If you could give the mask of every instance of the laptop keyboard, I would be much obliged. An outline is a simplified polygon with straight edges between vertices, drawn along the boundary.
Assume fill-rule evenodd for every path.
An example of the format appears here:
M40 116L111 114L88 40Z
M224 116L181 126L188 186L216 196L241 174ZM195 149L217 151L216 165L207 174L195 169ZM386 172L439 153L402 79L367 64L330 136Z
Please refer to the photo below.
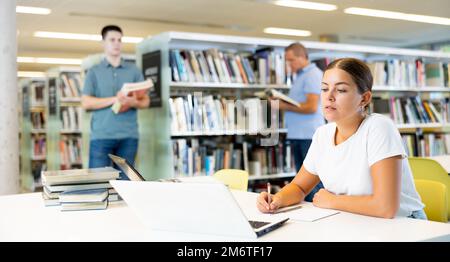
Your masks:
M255 221L249 221L249 222L252 227L252 228L256 229L271 223L267 222Z

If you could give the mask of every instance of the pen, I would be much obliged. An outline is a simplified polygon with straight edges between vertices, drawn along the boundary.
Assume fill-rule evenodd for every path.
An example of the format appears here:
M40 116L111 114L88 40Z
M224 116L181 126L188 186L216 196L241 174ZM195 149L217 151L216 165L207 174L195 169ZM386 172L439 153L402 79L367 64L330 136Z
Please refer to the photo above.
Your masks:
M268 199L269 209L270 211L271 198L271 194L270 196L271 192L271 185L269 181L267 184Z
M300 205L296 206L292 206L279 209L276 211L275 212L275 213L279 214L277 213L282 213L291 211L296 210L302 208L302 206Z

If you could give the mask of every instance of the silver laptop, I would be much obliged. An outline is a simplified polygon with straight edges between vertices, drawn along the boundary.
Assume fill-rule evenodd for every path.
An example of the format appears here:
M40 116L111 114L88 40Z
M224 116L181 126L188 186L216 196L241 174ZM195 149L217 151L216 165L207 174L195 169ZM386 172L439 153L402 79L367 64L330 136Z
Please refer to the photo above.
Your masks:
M136 170L134 166L133 166L125 159L121 157L112 154L108 154L109 158L114 162L131 181L145 181L146 179ZM182 182L182 180L173 178L174 179L160 179L157 181L164 182Z
M229 190L223 183L190 183L186 182L178 183L165 182L135 181L129 181L111 180L111 184L128 205L137 215L145 225L152 229L158 230L175 231L191 233L222 235L249 238L255 238L263 235L283 225L289 218L285 218L275 221L248 221L238 204Z
M108 154L109 157L122 171L131 181L145 181L145 179L131 164L127 162L127 160L118 156L110 154Z

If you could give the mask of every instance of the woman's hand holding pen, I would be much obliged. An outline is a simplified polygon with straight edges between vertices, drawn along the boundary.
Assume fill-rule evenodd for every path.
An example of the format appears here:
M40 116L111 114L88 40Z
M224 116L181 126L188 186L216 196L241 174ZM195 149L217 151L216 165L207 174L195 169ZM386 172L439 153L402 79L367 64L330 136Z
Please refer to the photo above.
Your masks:
M279 197L275 195L271 195L270 196L268 192L264 192L260 193L257 199L257 209L263 213L271 213L281 207L281 201Z

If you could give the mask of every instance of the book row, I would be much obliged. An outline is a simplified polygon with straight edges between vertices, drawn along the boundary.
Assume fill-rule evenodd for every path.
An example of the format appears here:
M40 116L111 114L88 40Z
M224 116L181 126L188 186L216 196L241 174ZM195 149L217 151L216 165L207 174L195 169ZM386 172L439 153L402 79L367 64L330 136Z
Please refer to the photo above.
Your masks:
M449 99L447 98L435 100L423 100L418 96L413 97L404 97L400 98L396 97L392 97L388 99L374 98L369 110L373 112L384 114L390 117L398 124L408 124L431 123L437 123L444 124L450 122L449 115Z
M34 82L30 84L30 101L32 105L39 104L41 104L45 102L45 83L43 82Z
M287 79L285 71L285 61L283 53L277 52L270 48L257 50L253 53L237 53L229 51L221 51L216 49L198 50L184 50L175 49L170 51L170 65L172 73L172 80L175 82L203 82L226 83L259 84L286 84Z
M32 149L32 159L46 158L46 139L45 135L32 135L31 139Z
M81 119L83 109L81 107L73 106L69 106L65 107L61 107L60 114L60 118L62 125L62 129L65 130L80 130L81 126L82 118Z
M266 100L258 98L249 98L238 101L234 100L228 100L223 97L214 97L210 95L199 97L188 94L186 97L169 98L169 102L172 134L179 132L194 131L227 131L244 130L250 133L256 133L271 128L280 128L282 125L282 118L278 110L271 110Z
M175 174L178 176L187 176L210 175L221 169L240 169L248 171L250 175L259 176L282 173L295 172L295 163L292 154L291 146L288 141L269 147L262 147L250 142L245 141L241 143L219 142L210 140L192 139L177 139L172 141L174 165Z
M41 111L42 112L31 112L30 114L31 120L31 124L33 129L45 129L46 127L46 117L45 113Z
M79 73L61 73L60 76L61 80L60 91L60 96L63 98L77 98L81 96L81 88L82 86L81 77Z
M82 166L81 149L82 141L81 137L73 136L69 136L63 135L59 141L60 161L61 169L69 169L75 166Z
M432 133L422 134L424 135L403 134L402 136L403 142L408 156L424 157L444 155L450 154L450 134Z
M407 61L396 59L390 59L382 61L365 61L372 73L374 79L373 86L384 86L407 87L450 87L449 77L450 71L449 64L442 62L426 62L421 59L417 59L412 61ZM325 67L334 60L331 58L321 58L313 61L324 71Z

